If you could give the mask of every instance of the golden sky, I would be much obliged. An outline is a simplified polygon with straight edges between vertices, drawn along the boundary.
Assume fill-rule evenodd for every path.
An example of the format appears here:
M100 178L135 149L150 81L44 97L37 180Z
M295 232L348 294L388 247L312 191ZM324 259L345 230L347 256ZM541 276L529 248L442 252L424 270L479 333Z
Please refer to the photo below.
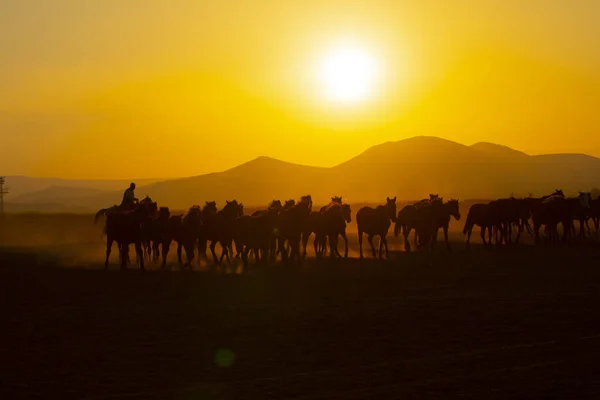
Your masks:
M583 152L600 157L600 0L415 1L239 0L204 1L200 0L0 0L0 136L3 150L0 173L79 178L178 177L222 170L261 155L309 165L331 166L348 159L372 145L422 134L442 137L467 144L487 140L532 153L555 152ZM375 93L363 101L342 105L327 101L315 71L320 60L342 43L351 44L370 54L379 66Z

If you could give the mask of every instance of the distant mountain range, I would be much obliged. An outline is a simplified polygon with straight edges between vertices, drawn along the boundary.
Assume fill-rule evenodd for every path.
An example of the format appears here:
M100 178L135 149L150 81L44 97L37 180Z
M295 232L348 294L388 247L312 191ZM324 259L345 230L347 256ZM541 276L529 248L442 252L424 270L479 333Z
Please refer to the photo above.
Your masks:
M157 182L137 180L138 188L136 192L139 198L148 195L162 204L181 209L210 200L215 200L220 204L235 198L247 205L263 205L274 199L298 198L304 194L311 194L317 203L325 203L332 195L341 195L349 202L381 202L388 196L396 196L400 199L420 199L431 193L438 193L446 198L490 198L547 194L558 188L572 194L582 190L588 191L600 185L600 159L582 154L556 154L531 156L504 146L490 143L479 143L469 146L434 137L420 136L400 141L384 143L370 148L350 160L331 168L312 167L294 164L266 157L260 157L223 172ZM29 181L28 191L19 186L20 181L12 177L7 177L12 193L6 208L10 211L46 211L50 209L95 210L120 202L123 191L130 181L72 181L58 180L38 181L35 186Z

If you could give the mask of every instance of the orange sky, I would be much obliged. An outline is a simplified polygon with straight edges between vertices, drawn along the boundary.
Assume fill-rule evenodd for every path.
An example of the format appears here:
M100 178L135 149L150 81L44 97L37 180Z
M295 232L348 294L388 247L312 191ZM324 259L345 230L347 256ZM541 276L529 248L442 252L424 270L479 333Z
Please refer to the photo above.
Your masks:
M600 157L600 2L592 0L422 1L218 1L172 0L167 2L140 0L1 0L0 5L0 133L4 151L0 163L0 173L81 178L176 177L222 170L261 155L305 164L331 166L347 159L374 144L422 134L438 136L468 144L489 140L532 153L553 152L583 152ZM381 67L379 91L364 102L334 106L325 99L315 73L315 64L340 42L353 43L370 53Z

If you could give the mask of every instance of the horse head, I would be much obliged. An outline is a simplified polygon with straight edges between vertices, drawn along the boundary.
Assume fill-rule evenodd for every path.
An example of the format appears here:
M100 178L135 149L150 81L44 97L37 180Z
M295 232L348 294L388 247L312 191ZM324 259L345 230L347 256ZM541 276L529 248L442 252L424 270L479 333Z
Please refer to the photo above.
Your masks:
M460 213L459 204L459 200L457 199L450 199L446 204L448 205L450 213L457 221L459 221L461 217Z
M341 206L342 214L344 218L344 220L348 223L350 223L352 219L351 216L351 208L349 204L346 204L342 203Z
M170 216L170 209L167 207L160 207L158 213L158 219L164 220L168 220Z
M282 207L281 201L279 200L274 200L270 203L269 208L269 209L273 209L280 210Z
M584 208L590 208L591 193L587 192L579 192L579 196L580 205Z
M396 200L396 196L392 199L388 198L387 196L386 202L386 206L388 213L388 215L392 222L396 222L397 220L396 212L397 212Z
M202 211L205 214L216 214L217 212L217 208L216 201L206 201Z
M295 206L296 203L294 199L290 199L284 202L283 209L289 209Z
M234 199L233 201L226 201L226 205L223 208L218 214L226 215L232 217L237 218L239 214L239 206L238 202Z
M334 203L342 204L343 203L342 201L342 197L340 196L335 196L331 198L331 201Z
M311 195L305 195L301 197L300 202L301 203L306 203L308 206L309 210L312 210L312 207L313 203Z

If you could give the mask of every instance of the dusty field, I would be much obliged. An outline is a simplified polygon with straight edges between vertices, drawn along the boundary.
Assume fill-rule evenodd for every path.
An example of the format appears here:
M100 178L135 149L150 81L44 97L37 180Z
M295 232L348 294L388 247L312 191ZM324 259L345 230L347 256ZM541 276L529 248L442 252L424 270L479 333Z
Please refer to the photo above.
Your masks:
M600 248L594 243L575 247L551 249L522 246L518 248L464 251L461 235L453 233L455 252L405 253L397 241L389 262L351 259L317 265L312 259L300 268L273 267L244 275L206 272L119 271L115 260L110 272L101 271L102 241L96 230L62 220L63 239L44 244L40 231L37 246L4 248L0 253L0 298L2 321L0 332L0 398L79 398L94 399L123 398L222 399L283 398L288 399L441 398L600 398L600 383L597 357L600 352Z

